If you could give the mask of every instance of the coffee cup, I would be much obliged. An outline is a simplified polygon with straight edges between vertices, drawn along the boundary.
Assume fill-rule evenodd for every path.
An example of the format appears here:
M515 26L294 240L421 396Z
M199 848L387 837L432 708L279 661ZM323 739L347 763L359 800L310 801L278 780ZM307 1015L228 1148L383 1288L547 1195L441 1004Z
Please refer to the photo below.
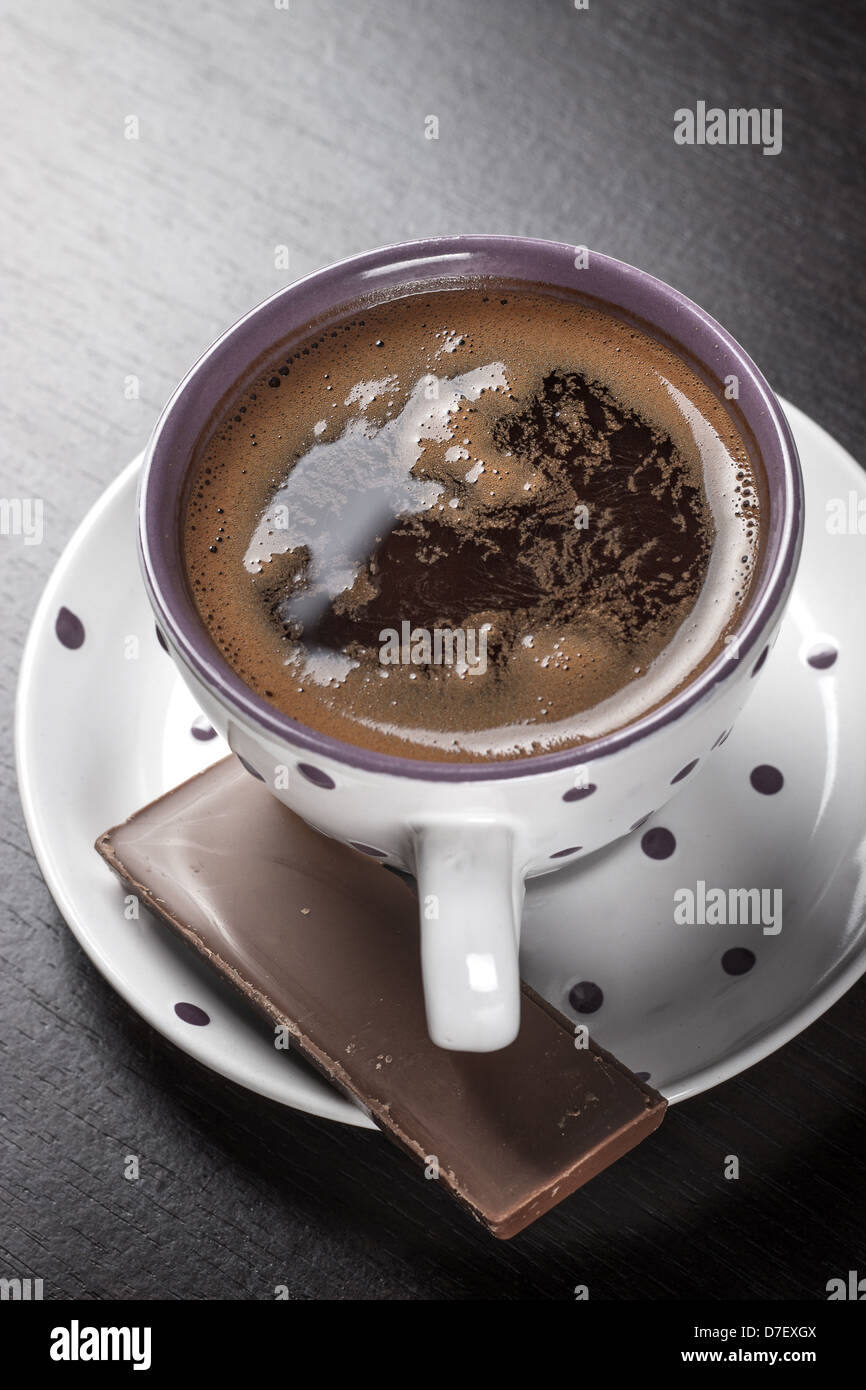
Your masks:
M429 1033L437 1045L455 1050L488 1051L506 1047L518 1033L520 1010L518 950L526 878L555 871L635 830L715 758L764 667L793 585L802 537L803 492L796 449L782 409L757 367L723 328L691 301L650 275L598 253L576 253L576 247L516 237L468 236L404 243L350 258L281 289L224 333L187 374L163 411L146 450L139 496L139 542L144 582L164 641L198 704L254 777L316 829L417 879L421 960ZM684 356L720 394L735 380L738 415L761 457L767 493L760 562L733 642L650 712L623 727L576 747L513 759L434 761L392 755L330 737L289 717L245 683L217 648L198 613L185 576L179 522L187 476L198 438L234 384L279 341L337 307L397 286L483 276L577 291L640 323Z

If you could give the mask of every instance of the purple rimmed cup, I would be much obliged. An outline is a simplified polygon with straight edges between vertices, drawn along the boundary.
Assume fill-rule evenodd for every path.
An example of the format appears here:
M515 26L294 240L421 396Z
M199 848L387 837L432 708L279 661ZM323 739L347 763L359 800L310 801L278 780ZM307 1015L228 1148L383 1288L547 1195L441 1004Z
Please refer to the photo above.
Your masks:
M278 291L223 334L188 373L163 411L147 447L139 496L139 538L144 579L160 633L201 708L251 772L315 828L418 878L425 1003L431 1037L441 1046L458 1050L491 1051L511 1043L519 1027L518 941L525 878L564 866L624 835L676 794L719 747L760 674L793 584L802 538L802 485L795 446L780 405L756 366L719 324L677 291L635 268L590 251L586 265L573 246L514 237L468 236L399 244L344 260ZM199 616L185 580L179 520L187 471L199 436L223 398L259 358L312 320L373 292L473 277L490 277L579 290L643 325L693 363L721 395L725 378L737 377L739 415L758 445L766 477L770 513L763 518L763 556L737 629L737 641L652 712L612 733L568 750L508 761L430 762L385 755L330 738L291 719L245 685L219 652Z

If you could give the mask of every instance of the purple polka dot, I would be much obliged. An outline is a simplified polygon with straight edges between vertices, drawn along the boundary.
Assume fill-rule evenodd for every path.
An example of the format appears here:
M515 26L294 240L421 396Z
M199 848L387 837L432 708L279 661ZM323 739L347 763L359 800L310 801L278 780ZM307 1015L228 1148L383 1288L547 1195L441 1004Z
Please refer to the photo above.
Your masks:
M750 781L753 788L760 793L766 795L772 795L778 793L784 784L783 774L775 767L771 765L759 765L753 769L750 775Z
M241 755L236 753L235 755L246 770L256 779L263 782L265 781L264 777L257 771L255 767Z
M169 653L169 648L165 638L158 626L155 626L155 632L159 644L165 652Z
M638 829L648 821L653 812L651 811L642 816L631 825L630 832L632 832Z
M569 847L556 852L550 855L551 860L569 856L580 851L581 846L576 846L574 847Z
M838 656L838 649L828 643L821 643L812 648L807 655L807 663L813 668L819 670L828 669L834 665Z
M699 759L694 759L683 767L671 780L671 785L678 783L684 779L695 769L698 764Z
M751 676L753 677L757 675L762 668L766 660L770 649L768 644L761 653L752 669Z
M193 738L200 741L208 741L216 737L216 731L210 724L204 715L199 715L194 720L191 726L190 732Z
M187 1002L180 1002L175 1004L174 1011L181 1020L191 1025L202 1026L209 1024L211 1018L204 1010L194 1004Z
M85 639L85 628L79 617L66 607L60 607L55 623L55 632L58 639L64 647L74 650L81 647Z
M649 857L656 860L666 859L673 855L676 848L676 840L671 831L663 827L654 827L644 833L641 842L641 847L644 853Z
M644 1082L649 1082L651 1078L651 1073L646 1071L639 1071L634 1073L637 1079Z
M726 741L730 734L731 730L730 729L723 732L716 740L712 746L712 750L722 745Z
M591 783L584 787L576 787L572 788L563 794L562 801L571 802L581 800L593 794L597 789L596 784Z
M352 847L362 853L369 856L379 858L386 858L388 852L374 847L369 846L360 842L350 842Z
M298 763L297 766L299 772L311 783L323 789L334 789L335 783L331 777L322 770L312 765L304 763Z
M750 949L741 947L735 947L726 950L721 959L722 968L728 974L734 976L742 975L751 970L755 963L756 957Z
M568 1000L575 1012L583 1014L589 1014L597 1012L604 1002L603 992L598 985L590 981L581 981L572 986L569 991Z

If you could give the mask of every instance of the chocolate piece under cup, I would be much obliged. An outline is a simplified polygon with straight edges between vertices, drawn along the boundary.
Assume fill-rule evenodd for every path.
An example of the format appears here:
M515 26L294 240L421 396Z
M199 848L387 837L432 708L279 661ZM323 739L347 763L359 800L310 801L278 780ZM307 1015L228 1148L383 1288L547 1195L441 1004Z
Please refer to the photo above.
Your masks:
M375 862L313 831L230 758L208 769L101 836L96 847L125 884L276 1026L286 1027L300 1053L340 1089L360 1103L389 1137L423 1164L435 1157L441 1182L498 1238L510 1238L648 1136L661 1122L667 1101L596 1044L576 1047L575 1025L523 983L518 1040L498 1053L467 1053L439 1050L426 1035L415 902L411 887Z

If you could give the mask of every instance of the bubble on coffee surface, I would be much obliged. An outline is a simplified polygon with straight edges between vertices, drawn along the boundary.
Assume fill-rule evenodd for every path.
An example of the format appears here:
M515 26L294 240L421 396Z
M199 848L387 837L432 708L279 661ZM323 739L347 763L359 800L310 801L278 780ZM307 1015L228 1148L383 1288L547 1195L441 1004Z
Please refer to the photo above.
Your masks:
M192 593L216 644L249 686L299 721L351 743L406 756L442 758L515 757L579 744L644 715L701 669L733 633L751 584L760 538L760 502L756 468L728 410L676 354L640 331L582 302L543 291L481 286L414 293L359 309L301 339L228 406L194 462L184 521L184 551Z

